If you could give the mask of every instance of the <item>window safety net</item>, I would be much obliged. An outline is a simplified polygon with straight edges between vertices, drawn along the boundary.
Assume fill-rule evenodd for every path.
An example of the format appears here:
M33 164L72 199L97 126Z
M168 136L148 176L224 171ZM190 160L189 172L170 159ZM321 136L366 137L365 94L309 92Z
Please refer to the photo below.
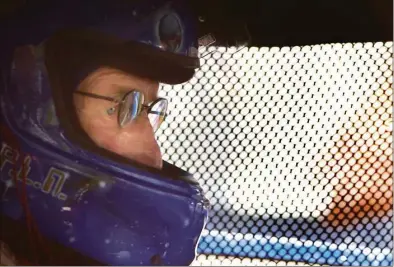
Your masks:
M246 48L236 53L230 48L220 48L202 61L202 67L191 81L182 85L162 87L161 95L170 100L168 117L157 135L166 160L193 173L202 186L212 206L209 219L198 246L198 255L193 265L371 265L379 266L392 265L393 228L392 223L392 163L392 42L317 45L300 47Z

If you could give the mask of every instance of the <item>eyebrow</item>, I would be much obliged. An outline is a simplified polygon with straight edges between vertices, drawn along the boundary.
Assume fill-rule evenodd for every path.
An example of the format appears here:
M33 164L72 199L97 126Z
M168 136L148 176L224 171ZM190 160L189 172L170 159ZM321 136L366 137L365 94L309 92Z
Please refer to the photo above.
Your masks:
M121 101L124 95L131 90L134 90L132 89L128 89L117 86L115 86L116 90L117 91L111 92L109 93L110 97L117 99L119 101Z
M73 92L80 95L88 96L93 98L100 99L108 101L115 103L117 103L121 102L121 99L119 99L109 96L100 95L92 93L77 90Z

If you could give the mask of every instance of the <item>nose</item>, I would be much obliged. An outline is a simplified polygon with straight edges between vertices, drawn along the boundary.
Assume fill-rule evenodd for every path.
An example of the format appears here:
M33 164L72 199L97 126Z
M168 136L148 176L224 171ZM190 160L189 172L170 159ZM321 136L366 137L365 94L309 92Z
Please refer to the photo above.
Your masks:
M130 136L132 136L133 141L130 140L129 144L127 145L129 150L128 157L136 161L149 166L156 168L162 168L162 157L161 153L160 148L155 137L154 131L147 116L146 112L144 112L134 121L128 126L125 127L125 130L130 133Z

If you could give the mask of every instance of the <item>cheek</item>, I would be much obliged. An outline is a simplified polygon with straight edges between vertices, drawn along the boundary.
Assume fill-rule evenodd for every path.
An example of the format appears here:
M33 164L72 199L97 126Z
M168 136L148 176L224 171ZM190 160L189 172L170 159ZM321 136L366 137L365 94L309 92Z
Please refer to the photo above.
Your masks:
M153 134L150 135L142 129L138 129L138 127L131 127L131 128L119 130L116 135L113 136L112 142L109 142L107 148L112 151L136 160L141 157L148 157L152 158L157 156L157 154L161 155L158 145L155 139Z
M138 146L138 140L136 135L131 132L126 132L118 131L116 135L112 136L114 137L112 141L108 143L108 149L109 149L119 154L123 154L128 153L129 148L132 147Z
M141 151L144 146L143 141L141 141L141 137L137 131L129 131L119 128L118 124L116 119L108 118L104 119L95 117L97 118L90 118L88 123L85 123L86 127L85 130L93 141L99 146L106 149L116 153L122 155L126 156L132 154L136 151Z
M92 140L98 145L105 148L112 142L118 133L118 128L117 123L116 116L94 115L82 112L79 115L80 122L82 127Z
M79 116L80 122L84 130L89 136L98 146L135 161L157 168L162 168L162 159L160 149L150 126L149 121L141 121L125 128L119 128L116 116L99 116L96 112L82 114L82 111Z

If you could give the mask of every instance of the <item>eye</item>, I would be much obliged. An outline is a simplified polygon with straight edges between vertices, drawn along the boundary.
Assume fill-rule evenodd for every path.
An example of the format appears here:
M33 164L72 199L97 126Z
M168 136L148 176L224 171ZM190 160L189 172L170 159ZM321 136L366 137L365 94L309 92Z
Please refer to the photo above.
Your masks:
M107 112L108 115L111 115L115 113L116 107L112 107L108 109Z
M182 27L179 18L173 13L164 16L160 19L159 24L158 32L162 47L167 51L174 52L176 52L179 48L181 44L182 40Z

